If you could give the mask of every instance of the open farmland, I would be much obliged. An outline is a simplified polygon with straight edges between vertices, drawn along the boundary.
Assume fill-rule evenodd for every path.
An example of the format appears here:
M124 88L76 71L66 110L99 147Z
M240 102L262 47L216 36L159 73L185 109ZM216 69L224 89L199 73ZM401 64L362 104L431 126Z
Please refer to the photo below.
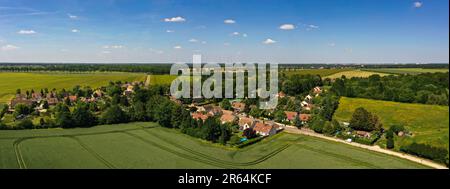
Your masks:
M33 89L37 91L44 88L61 90L62 88L69 89L77 85L95 87L103 86L107 85L109 81L144 81L146 76L144 74L124 73L65 73L61 72L39 73L22 73L0 72L0 103L5 103L13 97L17 89L21 89L23 92Z
M404 125L406 129L412 132L413 136L411 137L398 137L395 141L395 148L398 149L402 145L410 143L414 141L418 143L426 143L434 146L445 147L448 149L449 145L449 107L447 106L402 103L387 101L341 97L339 107L333 117L340 121L349 121L355 109L359 107L362 107L375 114L380 118L384 128L386 129L395 124L400 125Z
M322 77L331 75L335 74L352 70L353 69L291 69L289 70L281 72L284 73L289 76L294 74L305 75L309 74L312 75L319 75Z
M7 168L427 168L421 165L403 159L342 144L305 136L282 133L240 150L220 146L184 135L175 130L160 127L155 123L148 122L146 123L136 123L99 126L90 128L5 131L0 131L0 168Z
M372 75L377 74L381 76L385 76L390 74L388 74L375 72L359 70L352 70L348 71L340 72L330 75L329 75L324 78L328 78L332 79L341 78L344 74L346 78L359 77L366 78Z
M427 73L446 72L450 71L448 70L450 69L433 69L415 68L382 68L378 69L365 69L365 71L376 72L380 73L393 74L410 74L415 75L413 74Z

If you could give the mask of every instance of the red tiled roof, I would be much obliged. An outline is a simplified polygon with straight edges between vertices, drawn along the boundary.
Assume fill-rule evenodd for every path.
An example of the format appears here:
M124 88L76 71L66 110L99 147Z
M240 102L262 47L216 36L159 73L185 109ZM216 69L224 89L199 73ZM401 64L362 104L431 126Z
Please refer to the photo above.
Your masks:
M265 124L261 122L260 122L256 123L256 124L253 129L258 132L263 133L267 133L267 134L272 130L273 126Z
M294 120L297 115L298 115L297 112L285 111L285 112L287 119L291 121Z

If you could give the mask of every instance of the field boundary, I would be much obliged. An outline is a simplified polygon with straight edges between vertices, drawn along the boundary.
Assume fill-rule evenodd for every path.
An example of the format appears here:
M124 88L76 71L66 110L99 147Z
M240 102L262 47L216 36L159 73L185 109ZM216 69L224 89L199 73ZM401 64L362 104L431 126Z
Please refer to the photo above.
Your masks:
M356 147L372 151L382 153L393 156L408 160L414 162L433 168L438 169L448 169L446 166L436 163L426 159L411 155L404 153L397 152L389 150L383 149L377 146L370 146L357 143L350 143L344 140L332 137L325 136L321 134L310 132L312 131L308 131L297 129L296 127L290 126L286 126L286 127L285 131L289 133L296 134L311 136L328 140L341 143L350 145Z

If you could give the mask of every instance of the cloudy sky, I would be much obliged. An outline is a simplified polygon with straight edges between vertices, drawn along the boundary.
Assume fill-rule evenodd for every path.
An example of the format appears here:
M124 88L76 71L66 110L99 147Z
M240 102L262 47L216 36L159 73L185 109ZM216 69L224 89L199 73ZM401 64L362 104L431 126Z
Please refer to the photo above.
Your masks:
M80 62L129 63L190 62L193 54L202 54L204 62L263 62L296 63L410 63L449 62L449 17L448 0L316 0L154 0L148 1L124 0L0 0L0 62Z

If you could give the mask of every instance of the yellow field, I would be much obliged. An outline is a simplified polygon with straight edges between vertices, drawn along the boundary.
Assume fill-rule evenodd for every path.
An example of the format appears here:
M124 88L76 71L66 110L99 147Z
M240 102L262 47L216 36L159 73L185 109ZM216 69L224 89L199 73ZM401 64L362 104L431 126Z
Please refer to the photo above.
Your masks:
M357 70L352 70L350 71L346 71L333 74L325 77L326 78L334 79L339 78L340 78L344 75L347 77L345 78L360 77L366 78L372 75L377 74L381 76L386 76L391 74L381 73L367 71Z

